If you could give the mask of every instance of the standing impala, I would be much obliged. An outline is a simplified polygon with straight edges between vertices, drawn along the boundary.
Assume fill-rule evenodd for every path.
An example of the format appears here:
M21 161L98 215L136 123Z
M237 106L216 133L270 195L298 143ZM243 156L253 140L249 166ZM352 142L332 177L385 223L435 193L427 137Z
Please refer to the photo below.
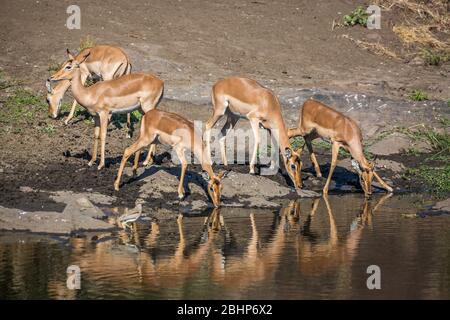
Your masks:
M82 83L84 84L88 76L92 74L99 76L103 80L111 80L131 72L131 65L128 57L124 51L120 48L108 45L99 45L82 50L77 56L84 56L89 52L89 56L80 66ZM70 81L66 80L58 81L57 86L53 87L50 81L46 82L47 92L47 101L49 105L49 114L54 118L57 118L63 97L70 86ZM64 122L67 125L74 115L77 103L74 99L69 115ZM67 50L68 60L62 66L58 72L66 68L68 63L76 58ZM127 114L127 126L130 130L131 121L130 114Z
M260 142L259 131L260 126L268 129L278 145L284 161L285 167L296 188L301 188L302 184L300 177L300 173L302 164L299 155L292 150L289 140L278 100L272 91L262 86L254 80L245 78L235 77L231 77L219 81L213 86L212 93L213 115L206 123L205 136L208 154L210 154L210 147L211 129L222 116L226 115L227 120L221 131L222 135L219 141L221 149L222 162L226 167L227 161L225 143L225 136L228 130L233 129L240 117L244 117L249 120L254 134L255 142L253 153L250 163L250 173L254 175L258 148Z
M94 117L95 122L94 139L92 153L92 158L89 163L90 167L96 161L98 141L99 135L101 142L101 157L98 169L102 169L105 164L105 142L109 118L111 113L122 113L140 109L145 113L156 107L163 93L163 81L151 74L138 73L128 74L112 80L102 81L96 83L88 87L84 87L82 80L82 76L80 66L89 56L89 52L83 56L79 55L65 64L65 67L50 77L49 81L70 80L74 97L79 104L87 109Z
M197 159L200 161L203 169L206 173L205 178L208 182L207 190L210 197L216 207L220 205L221 192L222 188L221 180L224 176L225 172L221 172L216 177L211 165L210 155L206 151L204 147L201 135L194 131L194 124L186 119L176 114L154 109L146 113L142 119L139 139L125 150L114 186L115 190L119 190L121 176L127 160L131 155L135 153L133 172L135 174L138 166L140 150L149 145L153 145L159 141L172 147L175 151L181 163L181 172L178 193L180 199L184 198L184 181L187 165L185 154L186 151L192 151Z
M288 132L289 137L303 136L316 172L317 176L321 177L320 168L314 153L312 146L312 142L315 138L322 137L330 139L332 143L332 156L331 165L327 180L322 193L327 194L332 175L335 168L340 147L349 151L353 159L352 164L357 171L360 179L360 183L366 196L369 196L372 192L372 180L374 175L378 181L387 191L392 192L392 188L386 184L374 170L374 164L366 159L363 152L361 131L355 121L335 110L315 100L309 99L304 103L300 113L298 127L289 129Z

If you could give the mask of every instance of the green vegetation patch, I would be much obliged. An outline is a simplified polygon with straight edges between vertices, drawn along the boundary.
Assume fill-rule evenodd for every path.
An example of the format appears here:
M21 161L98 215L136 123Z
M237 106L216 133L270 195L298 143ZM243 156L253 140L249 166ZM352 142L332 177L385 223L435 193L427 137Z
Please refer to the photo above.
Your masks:
M346 26L350 26L361 25L365 27L367 27L367 23L369 15L365 10L363 7L359 6L354 11L349 14L344 16L343 19L343 24Z
M23 88L19 87L11 94L7 97L0 110L0 122L5 123L20 123L25 122L34 118L38 113L42 113L46 110L47 106L43 97Z
M428 100L428 96L424 91L420 90L414 90L409 96L411 100L416 101L421 101Z
M417 179L422 182L424 182L427 188L427 191L434 193L438 196L442 196L450 194L450 164L448 164L443 167L432 167L424 165L420 166L419 168L407 169L404 175L404 178L409 179Z
M412 139L424 141L432 148L432 154L424 160L422 164L416 168L411 168L407 169L403 177L408 180L412 179L424 183L428 191L440 197L450 192L450 134L446 132L439 132L432 128L426 127L414 131L404 130L403 132L409 135ZM419 153L409 149L408 155L419 156ZM446 117L444 121L449 121Z

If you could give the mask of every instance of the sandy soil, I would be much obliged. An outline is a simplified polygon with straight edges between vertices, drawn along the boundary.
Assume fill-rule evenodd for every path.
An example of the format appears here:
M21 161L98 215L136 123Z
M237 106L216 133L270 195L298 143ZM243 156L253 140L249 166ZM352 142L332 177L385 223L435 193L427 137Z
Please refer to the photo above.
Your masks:
M122 46L131 57L135 70L147 70L157 74L166 81L166 95L181 100L195 99L195 96L185 96L186 92L198 87L197 95L208 99L209 89L216 80L228 75L244 75L255 78L275 89L286 87L293 88L308 88L315 87L345 91L370 92L386 96L407 96L412 89L419 88L429 92L432 98L448 99L450 95L449 66L437 67L417 66L375 55L357 47L341 36L346 33L356 39L378 42L393 49L402 46L390 27L399 19L395 12L382 12L382 29L370 30L360 27L331 29L333 20L338 21L362 2L358 1L291 1L287 0L271 1L211 1L189 0L170 1L160 0L149 1L139 0L127 2L114 0L98 1L81 0L76 3L81 7L82 23L80 30L69 30L64 26L67 18L66 9L72 3L68 1L54 1L4 0L0 14L0 64L5 71L16 76L33 88L43 90L43 81L48 74L47 68L51 63L63 61L65 48L77 49L80 39L90 35L99 43L108 43Z

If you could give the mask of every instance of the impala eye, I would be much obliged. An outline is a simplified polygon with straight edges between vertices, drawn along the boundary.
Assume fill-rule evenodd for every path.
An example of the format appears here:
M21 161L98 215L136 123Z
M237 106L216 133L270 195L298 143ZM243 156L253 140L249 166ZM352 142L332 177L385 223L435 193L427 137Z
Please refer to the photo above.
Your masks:
M71 66L69 65L65 67L66 70L70 70L71 68Z
M291 167L292 170L296 170L296 165L294 164L292 164Z

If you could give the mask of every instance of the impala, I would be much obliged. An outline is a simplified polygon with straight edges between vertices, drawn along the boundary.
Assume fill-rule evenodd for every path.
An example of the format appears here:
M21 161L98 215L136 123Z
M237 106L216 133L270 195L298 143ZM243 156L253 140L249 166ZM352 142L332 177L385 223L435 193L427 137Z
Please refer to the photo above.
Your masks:
M194 131L194 124L186 119L176 114L155 109L146 113L142 119L140 133L138 140L125 150L114 186L115 190L119 190L121 176L127 160L131 155L135 153L133 172L135 174L138 166L140 151L144 147L160 142L171 146L175 151L181 163L181 172L178 190L178 195L181 200L184 196L184 190L183 185L187 166L187 162L185 152L189 151L193 152L195 156L201 163L203 170L207 173L203 176L208 182L207 190L210 197L216 207L220 205L221 192L222 188L221 180L224 176L226 172L221 172L216 176L213 171L210 158L204 147L201 135Z
M390 192L394 191L390 186L386 184L374 170L374 164L366 159L363 152L362 139L362 135L360 129L354 120L331 108L317 101L310 99L304 103L300 113L298 127L289 129L288 132L288 137L303 136L310 155L311 161L314 165L317 177L321 177L320 168L314 153L312 146L312 140L319 137L330 139L332 144L332 156L331 165L327 180L322 193L327 194L332 175L336 165L339 150L341 147L350 152L352 158L352 165L358 173L361 186L366 196L369 196L372 192L372 180L374 176L385 190ZM300 155L302 150L300 149Z
M87 87L83 87L80 65L89 57L89 52L83 56L79 55L68 61L65 65L65 67L50 77L49 81L70 80L74 97L79 104L87 109L94 117L95 122L94 139L92 153L92 158L89 163L90 166L94 164L97 158L97 149L99 135L101 143L101 157L98 169L102 169L105 164L105 142L109 117L113 113L127 113L140 108L141 112L145 113L156 107L163 93L163 81L151 74L137 73L124 75L116 79L97 82L91 86ZM149 158L152 152L149 152L148 157Z
M108 45L99 45L82 50L77 56L83 57L89 52L89 56L84 62L80 64L81 76L82 83L84 84L89 75L93 74L99 77L103 80L111 80L131 72L131 64L128 57L124 51L120 48ZM47 92L47 101L49 105L49 114L54 118L57 118L63 97L70 86L70 80L61 80L53 88L50 81L46 81ZM77 103L76 98L73 102L70 113L64 122L67 125L74 115ZM63 64L58 72L64 69L71 60L75 60L75 56L67 49L68 60ZM130 114L127 114L127 127L130 131L131 121Z
M302 165L299 155L292 150L289 140L278 100L272 91L262 86L254 80L245 78L235 77L231 77L219 81L213 86L212 93L213 114L207 122L205 130L205 137L207 145L207 151L210 155L210 149L211 129L217 122L222 117L226 115L227 119L225 124L221 130L220 144L222 161L226 167L227 161L225 146L225 140L227 132L234 128L240 117L244 117L248 119L254 134L255 142L252 157L250 163L250 173L254 175L258 148L260 142L259 127L261 126L270 131L272 138L276 141L283 158L285 167L295 187L301 188L302 184L300 177L300 173Z

